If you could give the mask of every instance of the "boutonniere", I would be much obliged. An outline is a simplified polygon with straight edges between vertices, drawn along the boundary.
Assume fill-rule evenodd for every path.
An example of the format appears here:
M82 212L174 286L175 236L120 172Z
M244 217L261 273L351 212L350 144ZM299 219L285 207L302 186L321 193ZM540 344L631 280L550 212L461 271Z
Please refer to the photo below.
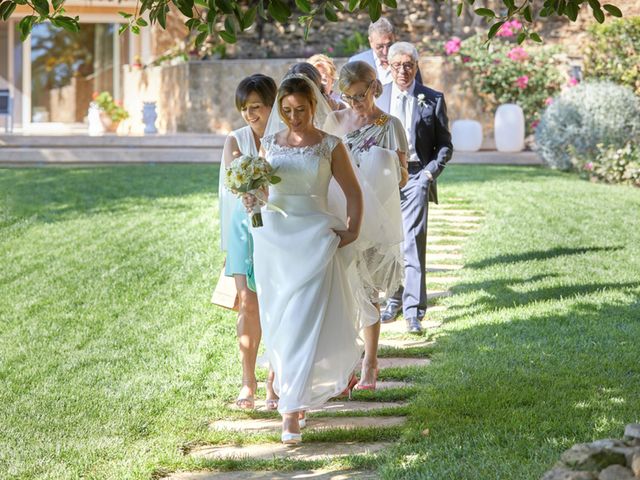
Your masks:
M418 105L422 108L426 107L426 102L424 93L421 93L417 95L417 99Z

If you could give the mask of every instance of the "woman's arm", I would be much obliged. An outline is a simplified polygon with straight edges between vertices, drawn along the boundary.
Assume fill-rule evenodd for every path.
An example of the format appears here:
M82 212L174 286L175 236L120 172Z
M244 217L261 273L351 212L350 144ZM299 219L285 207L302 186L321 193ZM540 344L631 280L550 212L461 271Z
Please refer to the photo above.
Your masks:
M236 138L232 135L228 135L225 141L225 144L223 150L223 160L226 167L228 168L233 160L241 155L241 154Z
M407 156L406 152L398 151L395 153L397 153L400 164L400 176L399 187L402 188L405 186L408 181L409 176L408 171L408 165Z
M352 167L346 148L342 142L339 142L332 152L332 173L343 192L346 198L347 212L347 230L336 230L336 234L340 235L340 248L356 240L359 235L363 212L363 201L362 192Z

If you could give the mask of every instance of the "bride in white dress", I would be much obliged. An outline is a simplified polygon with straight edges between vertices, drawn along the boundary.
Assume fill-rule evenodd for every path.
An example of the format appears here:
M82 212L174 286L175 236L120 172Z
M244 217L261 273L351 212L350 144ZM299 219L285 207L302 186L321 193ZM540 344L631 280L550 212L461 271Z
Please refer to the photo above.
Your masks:
M301 442L299 413L322 404L345 390L361 357L362 347L359 337L360 308L357 282L352 244L359 236L363 207L362 194L345 147L339 138L319 130L315 125L322 125L330 110L317 88L305 77L293 74L282 82L262 146L265 155L283 181L269 188L269 203L285 211L286 215L263 208L263 227L253 229L254 249L254 267L266 355L275 373L274 389L279 397L278 409L283 418L282 442L290 444ZM330 212L328 205L328 186L333 177L346 197L346 212ZM255 197L245 196L245 206L250 207Z

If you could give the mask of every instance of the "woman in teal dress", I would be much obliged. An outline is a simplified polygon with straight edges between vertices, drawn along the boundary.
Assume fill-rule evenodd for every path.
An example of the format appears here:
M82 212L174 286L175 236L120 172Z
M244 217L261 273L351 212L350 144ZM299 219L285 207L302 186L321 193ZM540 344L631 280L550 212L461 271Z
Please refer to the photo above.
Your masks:
M239 303L237 329L238 340L242 365L242 386L236 402L238 408L251 409L255 408L255 395L257 388L255 369L258 350L261 338L260 318L253 271L253 243L249 218L240 200L226 190L223 183L225 170L236 157L243 155L258 155L260 144L276 95L277 89L273 78L260 74L254 74L242 80L236 89L235 103L247 125L230 133L225 142L221 167L219 191L221 231L221 249L226 252L225 275L234 277ZM271 371L267 383L267 409L277 409L277 397L272 389L273 376Z

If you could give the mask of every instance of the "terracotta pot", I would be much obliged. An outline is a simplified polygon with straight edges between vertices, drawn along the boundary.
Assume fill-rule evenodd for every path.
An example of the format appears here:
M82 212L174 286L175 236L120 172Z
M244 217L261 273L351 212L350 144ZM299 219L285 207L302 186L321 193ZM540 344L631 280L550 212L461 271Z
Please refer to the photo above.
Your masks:
M102 123L104 127L106 132L114 133L116 132L119 125L120 121L113 121L110 116L103 112L101 112L100 117Z

